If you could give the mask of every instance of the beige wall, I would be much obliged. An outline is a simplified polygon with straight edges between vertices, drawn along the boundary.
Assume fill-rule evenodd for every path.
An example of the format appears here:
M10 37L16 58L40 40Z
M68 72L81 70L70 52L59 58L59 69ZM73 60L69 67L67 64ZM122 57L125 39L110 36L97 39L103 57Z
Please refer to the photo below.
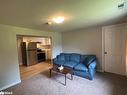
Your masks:
M61 33L55 32L48 32L36 30L23 28L15 27L4 25L0 25L0 90L15 84L20 82L19 68L18 63L18 55L17 48L16 35L26 35L43 36L51 36L52 38L52 55L53 53L52 57L54 57L62 51L61 44Z
M94 54L96 55L98 60L98 64L97 66L98 70L102 70L102 57L101 59L102 53L102 32L101 27L97 27L93 28L83 29L80 30L68 32L63 32L62 35L62 46L63 52L79 53L84 54Z

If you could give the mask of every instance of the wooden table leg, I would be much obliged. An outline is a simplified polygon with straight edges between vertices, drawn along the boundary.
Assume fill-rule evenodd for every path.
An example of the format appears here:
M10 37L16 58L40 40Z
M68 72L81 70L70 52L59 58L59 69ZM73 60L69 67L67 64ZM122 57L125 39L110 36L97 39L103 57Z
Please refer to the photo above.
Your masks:
M51 77L52 69L50 69L50 79Z
M66 85L66 73L65 75L65 87Z
M71 73L71 80L73 80L73 75Z

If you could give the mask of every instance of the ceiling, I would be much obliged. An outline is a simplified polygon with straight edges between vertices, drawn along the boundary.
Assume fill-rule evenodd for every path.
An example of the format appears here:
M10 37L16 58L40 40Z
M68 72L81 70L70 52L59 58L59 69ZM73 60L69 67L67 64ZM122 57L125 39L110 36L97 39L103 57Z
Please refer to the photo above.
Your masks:
M0 23L3 24L16 26L29 28L42 30L49 31L58 31L56 32L70 31L76 29L83 28L91 26L100 25L105 25L117 23L126 22L127 20L127 9L126 5L123 9L118 9L118 4L126 0L0 0ZM51 20L51 19L56 16L64 16L65 18L65 22L61 24L53 24L51 25L45 24L46 22Z

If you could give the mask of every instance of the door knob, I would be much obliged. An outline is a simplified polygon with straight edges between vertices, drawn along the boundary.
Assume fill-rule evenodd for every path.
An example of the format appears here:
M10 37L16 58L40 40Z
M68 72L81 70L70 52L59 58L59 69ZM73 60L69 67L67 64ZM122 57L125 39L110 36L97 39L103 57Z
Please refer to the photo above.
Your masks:
M104 52L104 54L107 54L107 52Z

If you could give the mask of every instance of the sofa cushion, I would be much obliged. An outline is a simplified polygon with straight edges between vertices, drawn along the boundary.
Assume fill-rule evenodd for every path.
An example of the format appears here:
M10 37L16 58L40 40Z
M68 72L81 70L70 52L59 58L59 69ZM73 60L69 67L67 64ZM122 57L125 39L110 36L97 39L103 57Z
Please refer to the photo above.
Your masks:
M75 62L69 61L71 62L65 62L65 64L62 64L66 67L73 68L79 63Z
M87 55L81 55L80 62L83 63L87 57Z
M94 61L96 58L96 56L94 55L87 55L87 56L83 62L83 64L84 64L88 67L90 63Z
M59 60L53 62L55 63L52 63L60 66L64 64L64 61L57 61Z
M65 56L62 54L61 54L57 56L57 60L60 61L65 61Z
M76 62L79 63L80 61L80 54L72 53L70 57L70 61Z
M74 67L75 70L87 72L88 70L88 68L83 64L81 63Z
M65 59L65 61L70 61L70 58L71 54L69 53L62 53L59 55L64 55Z

